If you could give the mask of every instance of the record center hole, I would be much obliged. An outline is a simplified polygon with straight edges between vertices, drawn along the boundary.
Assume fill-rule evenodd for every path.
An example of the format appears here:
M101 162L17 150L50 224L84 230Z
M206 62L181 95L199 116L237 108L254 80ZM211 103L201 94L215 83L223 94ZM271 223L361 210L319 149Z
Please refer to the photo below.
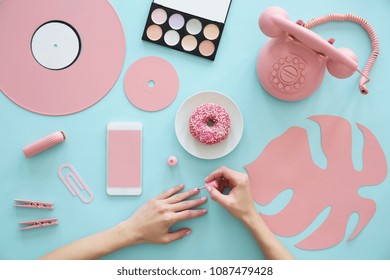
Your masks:
M148 83L148 87L150 88L154 88L156 84L154 80L149 80Z

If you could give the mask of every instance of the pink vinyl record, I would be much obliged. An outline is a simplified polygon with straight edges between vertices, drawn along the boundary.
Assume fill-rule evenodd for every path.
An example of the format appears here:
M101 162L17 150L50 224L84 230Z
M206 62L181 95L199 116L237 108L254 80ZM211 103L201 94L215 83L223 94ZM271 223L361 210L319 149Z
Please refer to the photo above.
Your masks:
M103 98L111 89L115 83L122 69L126 50L124 34L121 23L114 9L107 0L97 0L93 1L85 0L2 0L0 4L0 89L7 97L18 105L30 111L45 115L67 115L81 111L93 105Z
M159 57L153 57L151 56L142 58L133 63L127 71L124 82L124 89L129 100L133 105L142 110L152 112L161 110L169 106L175 99L179 90L179 78L175 69L169 62Z

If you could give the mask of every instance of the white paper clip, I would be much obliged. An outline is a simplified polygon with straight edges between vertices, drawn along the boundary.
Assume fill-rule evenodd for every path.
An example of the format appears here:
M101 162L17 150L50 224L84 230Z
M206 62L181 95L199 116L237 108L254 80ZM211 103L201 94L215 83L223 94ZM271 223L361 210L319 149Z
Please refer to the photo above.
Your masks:
M87 204L93 201L94 197L92 193L88 187L73 167L69 164L63 164L58 170L58 175L62 181L68 189L72 195L72 196L76 196L77 195L82 202L86 204ZM83 196L80 192L80 190L84 190L88 193L89 197L88 199ZM71 171L65 175L63 174L63 170L67 168Z

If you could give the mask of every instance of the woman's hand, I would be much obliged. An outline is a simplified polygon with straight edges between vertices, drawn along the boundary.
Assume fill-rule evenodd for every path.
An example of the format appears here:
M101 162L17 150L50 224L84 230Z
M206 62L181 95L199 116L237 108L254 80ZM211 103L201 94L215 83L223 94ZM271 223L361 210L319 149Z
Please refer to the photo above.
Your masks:
M179 193L184 188L184 184L171 189L156 197L151 199L142 206L127 220L118 225L125 237L127 245L131 245L143 243L153 243L166 244L184 237L192 232L189 228L184 228L171 233L169 229L176 223L205 215L208 209L203 209L191 210L192 208L197 207L203 204L207 201L206 197L190 200L185 200L199 193L199 189L193 189L185 192Z
M245 174L223 167L211 173L205 180L206 184L216 180L218 184L218 188L206 187L210 194L211 198L221 205L233 216L241 221L248 229L254 238L267 259L293 259L293 257L285 247L280 242L271 231L257 212L253 200L251 193L249 177ZM225 188L231 188L229 195L224 195L223 192Z
M206 197L192 200L185 200L199 193L198 189L190 190L182 193L178 193L184 188L184 184L171 189L147 202L140 208L127 220L119 224L114 227L76 241L51 252L40 259L75 259L79 260L90 259L98 259L113 252L132 245L143 243L158 243L165 244L182 238L191 233L190 229L186 228L173 232L169 232L169 228L176 223L193 218L202 216L207 213L207 209L195 210L190 209L206 203Z
M218 184L218 188L217 189L210 187L207 188L210 194L211 198L222 206L234 217L245 223L254 216L258 216L251 193L248 175L224 167L222 167L211 173L205 180L206 184L216 180ZM228 195L222 194L227 187L231 189Z

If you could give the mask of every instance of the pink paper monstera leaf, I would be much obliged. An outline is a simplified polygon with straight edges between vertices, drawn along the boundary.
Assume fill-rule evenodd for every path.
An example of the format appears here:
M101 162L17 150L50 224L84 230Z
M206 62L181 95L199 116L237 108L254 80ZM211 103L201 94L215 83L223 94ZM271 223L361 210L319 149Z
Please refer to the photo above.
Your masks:
M348 121L342 118L333 116L316 116L309 118L318 123L321 129L322 147L327 160L327 165L325 169L320 168L313 162L307 132L304 128L294 127L287 130L284 134L270 142L259 157L252 163L245 167L248 171L251 182L252 192L255 199L261 205L269 204L282 192L288 189L293 189L292 199L284 209L275 215L262 215L272 231L281 236L294 236L304 231L324 209L330 206L331 210L325 221L309 236L296 245L299 249L316 250L328 248L336 245L342 241L345 235L347 224L351 214L355 212L359 214L359 221L348 241L356 237L370 221L376 211L376 205L373 200L361 197L358 193L359 187L376 185L382 182L387 176L387 163L382 148L370 130L358 123L358 127L364 136L364 144L362 158L363 167L361 171L355 169L352 160L352 128Z

